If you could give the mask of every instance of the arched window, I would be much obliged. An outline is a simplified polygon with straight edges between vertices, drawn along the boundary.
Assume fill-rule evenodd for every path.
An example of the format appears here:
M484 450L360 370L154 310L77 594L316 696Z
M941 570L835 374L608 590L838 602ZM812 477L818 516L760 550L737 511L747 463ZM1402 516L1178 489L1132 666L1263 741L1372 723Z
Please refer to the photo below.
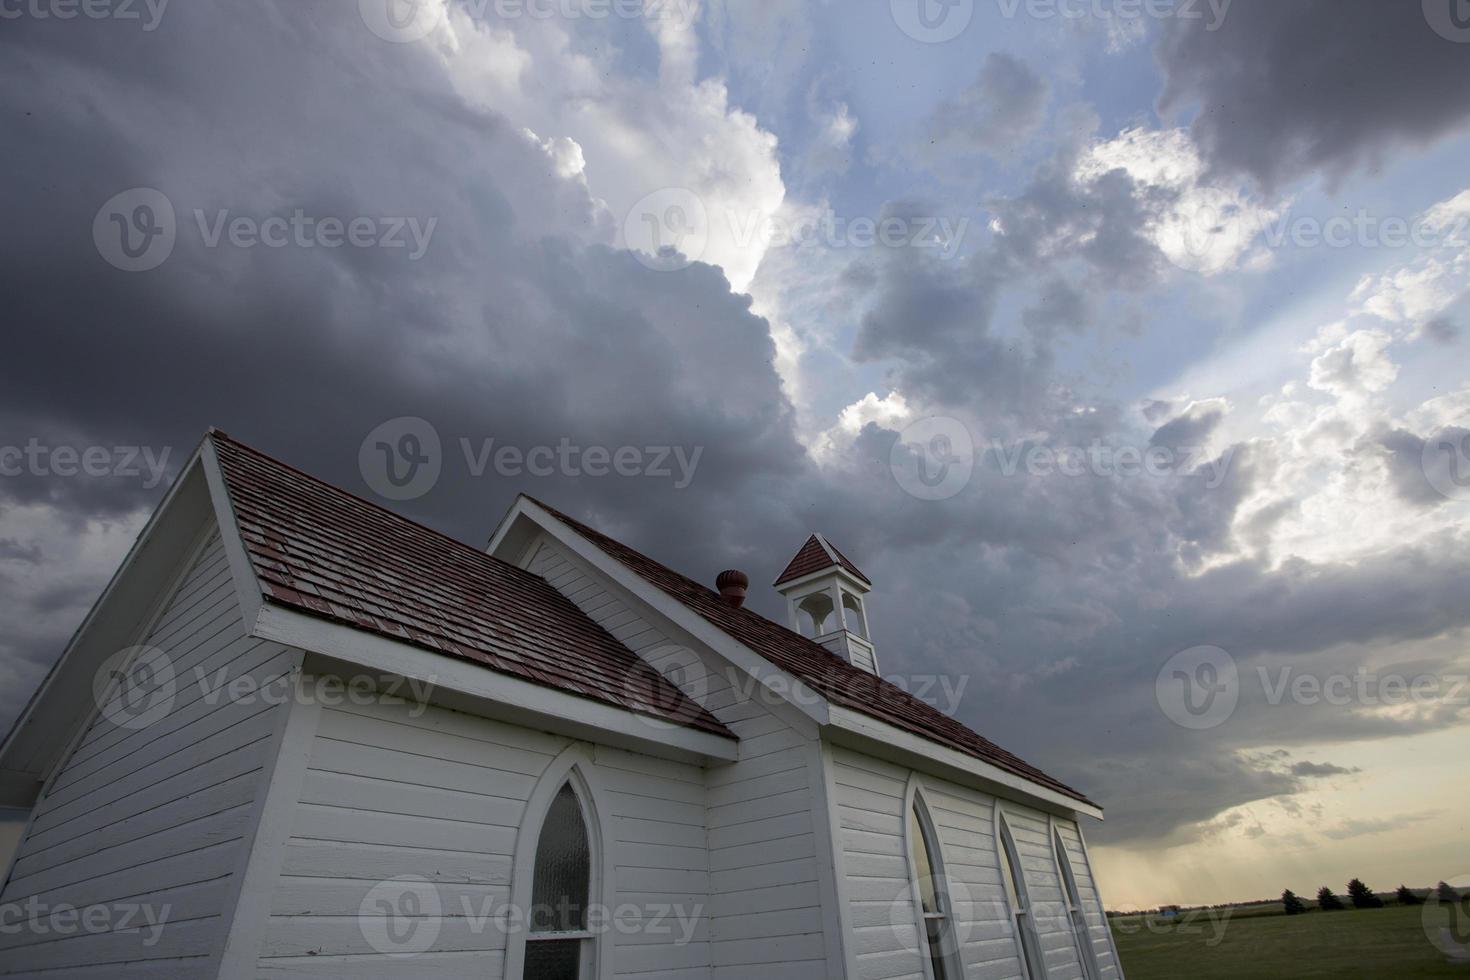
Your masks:
M1085 914L1067 850L1059 830L1053 827L1053 846L1064 889L1069 919L1077 949L1086 980L1100 980L1100 971Z
M1000 839L1001 867L1014 924L1024 975L1029 980L1037 980L1045 977L1045 968L1041 957L1033 913L1029 903L1023 870L1009 824L1003 812L997 809L998 835Z
M919 916L932 980L961 980L963 972L959 964L958 940L938 840L922 796L915 791L910 809L908 834Z
M824 635L830 631L828 623L834 612L834 606L830 593L825 590L809 595L800 601L797 608L805 616L801 621L802 633L809 638L816 638Z
M538 838L534 865L531 907L528 918L523 980L584 980L592 976L593 945L588 919L593 868L592 851L584 806L571 782L564 784L549 807Z
M842 596L843 605L846 611L845 620L847 629L863 639L868 639L866 623L861 601L858 597L849 592L843 591Z

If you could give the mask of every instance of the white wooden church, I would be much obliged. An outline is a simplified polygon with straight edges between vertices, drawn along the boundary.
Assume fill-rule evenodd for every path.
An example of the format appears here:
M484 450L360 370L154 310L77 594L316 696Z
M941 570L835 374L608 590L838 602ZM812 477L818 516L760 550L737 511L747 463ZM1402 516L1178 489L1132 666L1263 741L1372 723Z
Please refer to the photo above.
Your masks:
M1122 977L1078 820L1102 817L1096 804L880 677L864 604L870 580L823 536L813 534L774 585L788 599L790 629L744 608L746 576L727 571L712 590L528 497L519 498L484 551L453 540L210 432L0 750L0 805L28 808L31 817L0 891L0 975L54 978L330 977L596 980L982 980L1099 980Z

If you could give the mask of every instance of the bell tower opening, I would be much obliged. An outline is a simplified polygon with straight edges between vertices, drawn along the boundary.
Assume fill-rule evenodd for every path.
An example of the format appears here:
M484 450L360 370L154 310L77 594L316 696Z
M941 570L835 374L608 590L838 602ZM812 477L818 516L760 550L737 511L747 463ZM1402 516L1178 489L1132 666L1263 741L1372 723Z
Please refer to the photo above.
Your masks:
M812 534L773 585L787 599L790 628L819 643L854 666L875 674L879 672L866 616L864 598L871 588L871 581L821 534Z

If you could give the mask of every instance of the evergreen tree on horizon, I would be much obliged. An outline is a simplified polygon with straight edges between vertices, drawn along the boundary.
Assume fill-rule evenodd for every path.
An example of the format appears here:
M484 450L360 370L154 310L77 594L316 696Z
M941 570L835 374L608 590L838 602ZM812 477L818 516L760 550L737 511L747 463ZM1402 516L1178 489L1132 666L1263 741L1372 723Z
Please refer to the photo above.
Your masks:
M1324 911L1343 910L1344 906L1340 899L1331 891L1330 887L1324 885L1319 890L1317 896L1317 900L1319 908Z
M1438 901L1442 903L1455 903L1459 901L1460 896L1458 892L1445 881L1441 880L1436 887L1436 893Z
M1308 910L1305 904L1291 889L1286 889L1283 893L1281 899L1286 915L1295 915L1304 913Z
M1402 905L1418 905L1423 903L1423 900L1411 889L1408 886L1401 884L1396 891L1396 897L1398 902Z
M1361 879L1355 878L1347 884L1347 890L1354 907L1358 909L1380 908L1384 905L1382 901Z

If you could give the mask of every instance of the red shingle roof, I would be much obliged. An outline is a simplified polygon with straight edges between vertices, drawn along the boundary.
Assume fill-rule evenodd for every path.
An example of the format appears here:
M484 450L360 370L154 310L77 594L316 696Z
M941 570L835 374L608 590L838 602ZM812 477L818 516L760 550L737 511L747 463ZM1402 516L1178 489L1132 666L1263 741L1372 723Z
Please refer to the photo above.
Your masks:
M855 667L818 644L746 608L732 607L712 590L537 500L540 506L654 586L683 603L701 617L805 683L833 703L887 723L931 741L966 754L1088 805L1097 806L1084 796L890 682Z
M242 539L267 601L469 661L540 685L733 739L733 734L703 707L696 704L583 613L575 604L542 578L328 484L216 432L211 435Z
M773 584L777 587L815 572L833 567L841 567L869 586L872 582L828 540L813 533Z

